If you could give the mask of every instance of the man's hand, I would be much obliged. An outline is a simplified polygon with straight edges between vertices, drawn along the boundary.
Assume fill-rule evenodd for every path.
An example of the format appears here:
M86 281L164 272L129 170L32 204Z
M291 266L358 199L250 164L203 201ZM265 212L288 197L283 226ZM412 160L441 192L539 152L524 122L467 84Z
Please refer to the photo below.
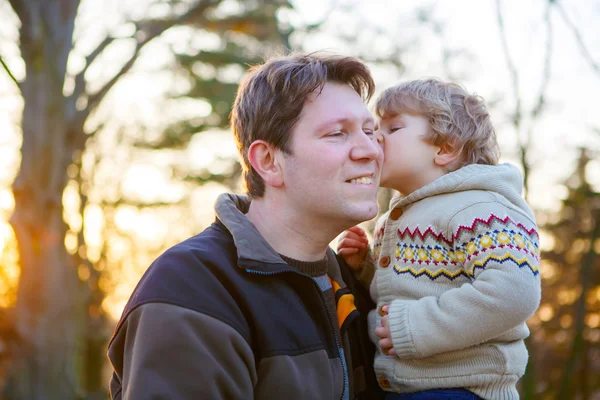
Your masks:
M382 317L381 321L381 325L375 328L375 334L380 338L379 343L382 353L388 355L393 356L397 355L393 345L389 325L389 318L387 314ZM383 311L387 313L389 310L389 306L384 306Z
M364 230L357 226L355 226L343 232L338 242L337 249L338 255L342 257L348 266L353 270L359 270L362 262L363 262L368 251L369 244L367 236Z

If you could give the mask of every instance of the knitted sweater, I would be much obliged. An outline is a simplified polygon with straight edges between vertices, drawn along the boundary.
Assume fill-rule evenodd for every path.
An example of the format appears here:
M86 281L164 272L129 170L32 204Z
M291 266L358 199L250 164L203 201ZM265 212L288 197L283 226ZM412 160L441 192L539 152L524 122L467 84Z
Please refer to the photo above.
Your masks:
M375 370L381 387L385 390L401 393L444 388L465 388L485 399L519 399L515 384L524 373L528 357L524 341L529 334L526 322L538 308L541 295L539 272L539 238L533 213L521 196L522 179L518 170L510 164L493 166L470 165L448 174L405 197L398 196L392 199L390 210L377 222L370 264L363 275L375 274L369 290L378 308L369 313L369 335L376 344L379 339L373 331L380 323L383 305L390 305L389 318L392 341L398 356L383 355L380 350L375 356Z

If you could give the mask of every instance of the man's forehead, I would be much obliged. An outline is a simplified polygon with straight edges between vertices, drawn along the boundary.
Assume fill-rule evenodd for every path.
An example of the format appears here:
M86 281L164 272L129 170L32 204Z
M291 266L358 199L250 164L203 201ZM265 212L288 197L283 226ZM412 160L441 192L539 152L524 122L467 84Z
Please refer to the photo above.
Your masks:
M337 116L332 116L319 124L320 126L324 127L332 125L355 123L365 124L368 123L374 123L375 121L372 115L368 111L365 113L347 113Z

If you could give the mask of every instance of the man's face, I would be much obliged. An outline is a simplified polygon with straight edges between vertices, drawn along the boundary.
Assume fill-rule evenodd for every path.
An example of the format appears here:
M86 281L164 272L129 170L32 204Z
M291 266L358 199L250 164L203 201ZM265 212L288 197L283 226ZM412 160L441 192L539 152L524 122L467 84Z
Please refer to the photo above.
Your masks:
M359 95L349 85L331 82L326 84L321 91L317 90L305 103L299 120L292 131L291 154L283 157L283 169L286 200L299 216L329 222L334 226L351 225L376 217L378 209L376 198L383 153L374 136L374 120Z

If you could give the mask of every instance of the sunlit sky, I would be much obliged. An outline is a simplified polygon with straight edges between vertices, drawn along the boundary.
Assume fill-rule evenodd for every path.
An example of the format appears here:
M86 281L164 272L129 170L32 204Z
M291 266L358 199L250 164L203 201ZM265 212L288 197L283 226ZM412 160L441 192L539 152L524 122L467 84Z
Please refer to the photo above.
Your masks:
M402 75L396 70L372 66L379 90L400 80L429 76L448 78L448 71L468 88L494 103L492 115L498 131L504 161L515 162L515 133L510 126L508 114L514 108L514 95L499 36L495 1L454 0L450 1L382 0L361 1L297 0L296 9L281 14L282 20L301 26L327 19L323 32L312 34L301 43L293 43L305 50L325 50L352 55L369 52L384 55L397 46L405 49L400 59L407 68ZM547 92L548 110L536 125L533 132L534 146L530 200L536 209L556 209L566 190L558 183L571 173L576 148L582 146L600 151L600 134L592 131L600 128L597 94L600 90L600 76L583 57L574 35L555 10L552 14L553 46L551 77ZM205 104L164 101L165 90L181 85L165 68L171 61L169 45L176 45L189 31L174 29L146 48L133 71L112 90L99 112L99 117L110 116L109 131L98 143L108 149L115 145L115 133L120 128L135 130L140 125L159 130L175 118L193 118L211 111ZM510 54L520 74L520 92L526 112L530 110L541 85L546 36L544 17L546 0L510 0L501 2ZM19 159L20 139L18 129L21 107L17 92L4 71L0 69L0 220L7 220L14 205L10 187ZM162 158L139 158L125 171L121 171L121 186L141 198L168 201L184 196L185 186L171 182L165 167L174 157L166 153ZM221 158L235 156L235 147L230 134L214 132L196 137L183 156L177 156L180 163L194 169L201 169ZM81 10L83 21L78 23L77 37L94 38L107 30L114 33L119 22L115 15L122 3L140 11L140 0L119 2L112 0L105 2L84 1ZM578 27L587 49L596 63L600 63L600 36L597 29L600 13L600 3L593 0L572 0L561 2L570 20ZM195 220L209 222L212 217L212 201L224 189L216 184L192 193L189 214ZM117 70L131 44L116 44L88 74L94 82L101 82ZM23 78L23 70L14 41L17 30L4 23L0 25L0 53L18 78ZM159 228L152 217L122 211L116 215L119 226L151 237ZM118 288L119 296L112 301L111 312L116 316L139 276L138 270L125 278L126 284ZM81 68L82 57L98 42L90 39L78 43L69 65L71 72ZM417 22L416 9L432 9L433 21L442 24L442 36L435 35L430 27ZM589 167L589 180L600 190L600 156ZM339 32L357 36L351 44L344 43L328 32ZM10 232L6 225L0 224L0 253ZM445 68L442 62L443 49L460 54L452 58ZM113 154L116 168L126 155ZM205 37L201 44L212 47L210 37ZM102 221L91 209L90 220ZM6 9L8 2L0 2L0 13ZM97 23L97 15L104 15L103 22Z

